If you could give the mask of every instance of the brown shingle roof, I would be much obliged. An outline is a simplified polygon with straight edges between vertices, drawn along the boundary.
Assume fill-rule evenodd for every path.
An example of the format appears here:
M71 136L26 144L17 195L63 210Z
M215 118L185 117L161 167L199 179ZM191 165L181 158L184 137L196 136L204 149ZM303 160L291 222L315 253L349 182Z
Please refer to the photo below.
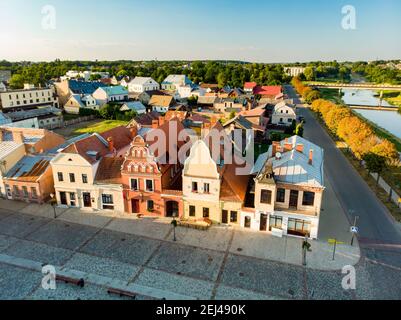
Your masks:
M130 130L127 127L123 126L119 126L103 133L100 135L106 140L112 138L114 146L114 147L117 151L120 150L128 145L132 142L132 138Z
M149 103L150 106L155 106L168 107L172 105L173 103L173 97L171 96L165 96L157 95L153 95L150 100Z
M99 165L95 179L95 182L99 183L103 183L118 184L122 183L121 178L121 168L125 159L121 157L104 157L101 161Z

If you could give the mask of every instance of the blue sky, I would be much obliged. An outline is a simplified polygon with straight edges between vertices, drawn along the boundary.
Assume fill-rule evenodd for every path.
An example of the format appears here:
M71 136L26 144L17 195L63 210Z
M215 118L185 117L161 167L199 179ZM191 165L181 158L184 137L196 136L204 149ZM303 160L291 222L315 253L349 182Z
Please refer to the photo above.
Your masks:
M395 0L305 0L301 1L291 0L272 1L268 0L202 0L107 0L0 0L0 58L13 61L24 60L38 61L60 59L114 60L121 59L143 60L200 59L230 59L260 62L289 62L319 60L358 60L401 59L401 1ZM356 10L356 30L344 30L341 26L343 15L341 10L344 5L353 5ZM44 5L52 5L56 10L56 29L47 30L42 28L43 15L41 11Z

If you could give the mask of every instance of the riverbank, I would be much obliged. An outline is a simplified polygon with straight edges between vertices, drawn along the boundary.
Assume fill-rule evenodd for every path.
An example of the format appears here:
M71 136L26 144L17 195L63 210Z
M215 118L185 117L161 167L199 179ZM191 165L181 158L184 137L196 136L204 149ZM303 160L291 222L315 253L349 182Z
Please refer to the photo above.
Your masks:
M359 113L354 110L350 108L350 109L354 115L371 126L376 135L383 139L386 139L393 143L396 147L398 152L401 152L401 139L400 139L385 129L376 124L369 120Z

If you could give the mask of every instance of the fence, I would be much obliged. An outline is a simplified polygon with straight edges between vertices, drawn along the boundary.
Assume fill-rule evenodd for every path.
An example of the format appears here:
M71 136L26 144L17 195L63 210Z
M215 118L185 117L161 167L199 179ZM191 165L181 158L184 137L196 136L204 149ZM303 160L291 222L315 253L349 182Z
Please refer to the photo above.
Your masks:
M385 180L380 177L379 178L378 183L381 188L388 194L389 198L389 200L393 201L400 209L401 206L400 199L401 197L389 186ZM377 182L378 176L378 174L376 173L371 173L371 175Z
M76 124L83 122L86 122L94 119L97 117L94 115L88 115L90 116L85 116L74 119L69 120L65 121L64 122L64 127L65 127Z

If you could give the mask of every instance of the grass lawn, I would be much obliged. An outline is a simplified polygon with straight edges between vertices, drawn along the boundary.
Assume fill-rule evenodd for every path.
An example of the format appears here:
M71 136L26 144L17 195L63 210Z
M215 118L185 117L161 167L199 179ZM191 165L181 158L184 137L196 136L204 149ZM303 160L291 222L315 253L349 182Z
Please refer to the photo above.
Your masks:
M112 120L103 120L105 121L98 122L90 125L83 128L79 128L74 131L74 134L79 135L79 134L90 133L102 133L109 130L119 126L125 126L129 123L128 121Z
M342 97L344 95L342 92L340 97L339 95L339 90L337 89L324 88L320 88L319 91L323 99L328 100L334 103L339 104L343 104Z
M401 92L399 91L392 91L386 90L388 91L383 91L383 96L384 100L385 100L391 104L397 106L401 107ZM377 92L378 95L380 95L380 92Z

